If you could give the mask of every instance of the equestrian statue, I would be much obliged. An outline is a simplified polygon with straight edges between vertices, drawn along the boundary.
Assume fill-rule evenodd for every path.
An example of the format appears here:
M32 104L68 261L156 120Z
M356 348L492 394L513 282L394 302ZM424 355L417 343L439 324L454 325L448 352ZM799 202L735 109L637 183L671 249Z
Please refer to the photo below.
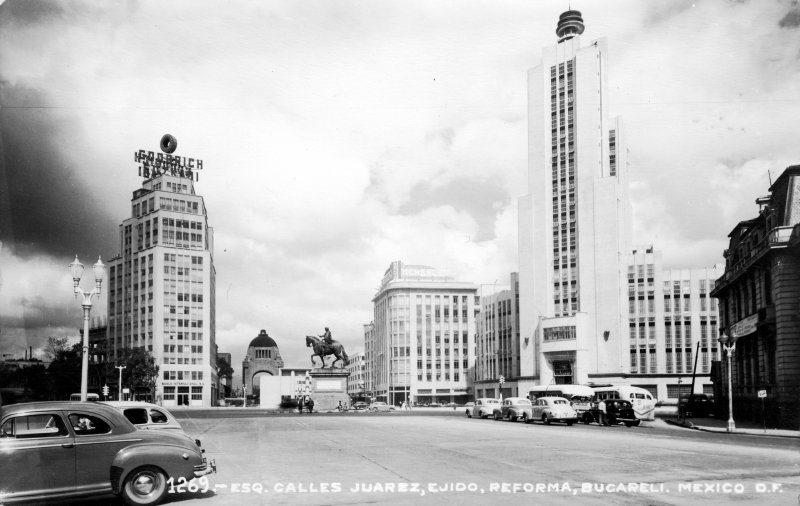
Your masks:
M311 356L312 367L316 365L314 359L315 355L321 358L322 364L321 368L325 368L325 356L332 355L336 356L331 365L332 370L337 361L341 360L345 366L348 358L343 346L340 342L333 340L329 328L325 326L325 334L318 336L306 335L306 343L307 347L312 347L314 352Z

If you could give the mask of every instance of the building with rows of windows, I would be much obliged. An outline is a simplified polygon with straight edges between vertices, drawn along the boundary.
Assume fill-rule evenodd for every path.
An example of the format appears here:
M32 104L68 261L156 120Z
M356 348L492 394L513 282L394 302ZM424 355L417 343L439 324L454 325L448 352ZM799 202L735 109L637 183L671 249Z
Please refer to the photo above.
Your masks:
M761 422L762 413L770 426L797 430L800 423L800 166L791 166L769 188L770 194L755 201L760 207L758 216L739 223L729 234L729 247L724 253L726 261L725 270L718 280L712 295L720 300L720 327L734 344L728 370L728 357L724 356L715 379L717 404L721 415L727 415L728 398L727 377L731 376L734 417Z
M584 25L580 12L570 10L561 15L556 28L557 45L543 49L541 63L528 72L529 161L527 194L519 199L519 322L520 371L509 387L524 395L530 386L557 383L622 383L645 387L661 399L676 397L683 385L690 384L697 355L699 380L694 383L696 393L710 388L709 370L716 351L717 313L709 294L720 271L716 267L704 269L664 270L659 255L650 248L633 250L631 238L631 212L628 177L628 152L621 118L610 118L607 82L609 59L607 39L601 38L581 46Z
M192 179L163 173L144 180L141 188L134 191L131 203L131 216L120 224L120 254L109 261L108 324L107 332L109 360L114 360L123 348L143 347L153 354L160 369L155 401L161 401L166 406L210 406L216 404L217 396L215 329L215 270L213 260L213 230L209 225L203 197L196 194Z
M408 401L418 404L457 402L464 402L472 397L470 371L474 364L475 342L475 314L477 306L477 287L471 283L456 281L431 267L405 264L400 261L393 261L385 274L374 300L374 320L365 330L365 367L367 395L396 405Z
M511 273L509 288L500 292L480 296L480 310L477 316L476 328L477 330L476 343L474 383L475 397L508 397L520 395L516 388L520 372L519 296L518 273ZM502 385L497 381L502 377Z
M348 373L347 384L347 392L351 399L360 399L364 397L365 393L365 353L361 350L350 355L348 359L345 367Z

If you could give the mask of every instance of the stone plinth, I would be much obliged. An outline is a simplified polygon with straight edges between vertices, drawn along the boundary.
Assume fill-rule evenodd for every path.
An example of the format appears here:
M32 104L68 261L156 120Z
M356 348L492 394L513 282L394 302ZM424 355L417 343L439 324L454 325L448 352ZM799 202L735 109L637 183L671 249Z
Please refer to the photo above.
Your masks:
M337 410L340 402L345 406L349 405L350 398L347 392L347 379L350 373L345 369L327 369L317 368L311 370L309 374L311 378L311 393L310 395L314 402L314 411L330 411Z

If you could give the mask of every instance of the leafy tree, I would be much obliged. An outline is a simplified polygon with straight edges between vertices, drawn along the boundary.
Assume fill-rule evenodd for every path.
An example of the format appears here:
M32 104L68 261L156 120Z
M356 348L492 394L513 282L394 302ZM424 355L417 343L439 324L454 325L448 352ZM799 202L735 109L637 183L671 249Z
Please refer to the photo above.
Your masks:
M234 370L225 358L218 354L216 364L216 370L217 374L218 382L223 378L226 378L226 382L224 386L224 390L223 395L226 397L230 396L230 392L231 388L232 378Z
M159 371L159 367L155 364L155 359L150 352L143 348L130 348L123 351L121 361L125 368L122 372L122 376L123 384L130 388L133 392L150 394L152 398L155 398L155 389Z
M82 344L79 342L71 346L66 345L67 338L49 338L46 352L49 356L52 352L52 359L47 370L47 374L49 386L49 392L48 399L67 400L72 393L81 392L81 362Z

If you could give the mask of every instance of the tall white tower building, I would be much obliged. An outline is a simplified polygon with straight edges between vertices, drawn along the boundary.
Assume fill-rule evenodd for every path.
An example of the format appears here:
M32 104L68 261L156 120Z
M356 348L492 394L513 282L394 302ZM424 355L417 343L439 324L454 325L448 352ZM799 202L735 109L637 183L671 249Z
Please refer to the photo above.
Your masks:
M626 146L620 118L608 118L607 77L608 55L606 39L599 39L582 46L583 21L578 11L568 11L561 15L556 30L558 44L543 50L541 63L528 72L529 118L529 144L528 193L519 200L520 326L521 340L520 391L525 393L527 384L586 383L590 373L628 372L627 296L625 292L628 256L631 249Z
M217 397L215 334L215 270L213 262L213 230L209 225L203 197L195 193L192 179L164 171L144 180L141 188L134 191L131 203L131 216L120 224L120 254L109 262L108 329L109 360L113 360L126 348L142 347L152 353L159 368L155 401L167 406L213 406Z

